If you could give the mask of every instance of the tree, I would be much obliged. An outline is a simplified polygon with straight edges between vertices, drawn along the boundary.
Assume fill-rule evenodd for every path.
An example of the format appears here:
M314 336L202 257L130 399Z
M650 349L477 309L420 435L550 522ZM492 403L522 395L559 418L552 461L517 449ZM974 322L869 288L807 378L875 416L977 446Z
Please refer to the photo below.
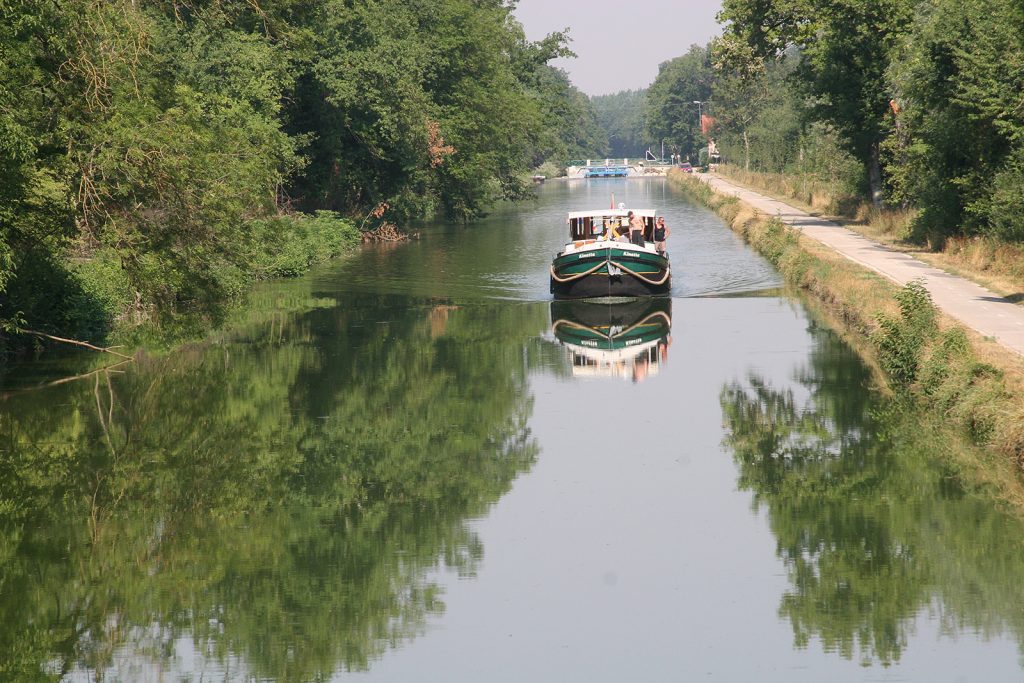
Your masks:
M872 199L877 206L882 203L881 145L888 132L886 118L891 97L886 75L893 49L910 24L916 2L912 0L839 0L833 3L810 0L725 0L718 19L726 23L725 35L747 44L758 58L780 57L791 47L799 48L801 57L795 80L809 99L811 115L835 127L850 150L867 169Z
M431 3L390 0L277 0L273 3L157 0L153 2L70 0L50 4L18 0L0 5L0 342L23 327L100 340L116 315L165 322L182 311L220 319L224 305L267 269L261 255L279 248L274 233L263 228L282 214L323 209L399 222L443 213L463 221L482 215L494 201L523 195L525 174L538 159L606 146L587 99L546 62L569 54L564 31L531 43L504 0L443 0ZM338 237L307 229L333 245Z
M569 159L603 156L608 153L608 134L600 125L592 101L573 85L564 71L544 64L537 69L534 84L530 90L539 103L544 121L544 134L538 142L532 165L537 166L545 160L552 160L561 165Z
M645 142L645 124L644 115L646 107L646 89L622 91L614 94L591 97L598 123L605 132L608 139L609 155L615 157L642 157L646 149L654 143Z
M727 129L738 129L742 136L744 151L744 169L750 171L750 151L749 128L756 118L761 115L772 96L765 57L756 55L748 44L739 42L733 35L714 40L710 47L715 74L713 89L714 112L717 125Z
M894 182L897 198L921 209L915 227L916 235L939 246L950 234L988 234L1001 239L1024 241L1024 202L1018 190L1024 182L1024 114L1018 96L1024 85L1024 14L1017 3L937 0L920 13L893 60L889 74L895 92L894 109L901 136L890 145L888 171Z
M701 129L696 101L704 102L710 98L713 76L709 50L694 44L687 53L660 65L658 75L647 91L645 114L646 135L650 141L666 141L670 147L682 154L696 156L698 149L703 145Z

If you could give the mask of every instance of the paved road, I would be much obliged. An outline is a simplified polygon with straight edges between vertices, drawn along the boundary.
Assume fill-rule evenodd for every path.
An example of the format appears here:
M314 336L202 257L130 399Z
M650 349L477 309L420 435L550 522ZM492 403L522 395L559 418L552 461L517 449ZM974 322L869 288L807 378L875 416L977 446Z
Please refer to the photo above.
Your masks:
M889 249L834 222L815 217L787 204L735 185L719 176L711 174L699 174L698 178L719 192L735 196L766 215L777 216L785 223L799 229L803 234L820 242L853 261L873 270L901 285L916 279L922 280L938 308L967 326L986 336L994 338L1003 345L1024 356L1024 308L977 284L933 267L906 254Z

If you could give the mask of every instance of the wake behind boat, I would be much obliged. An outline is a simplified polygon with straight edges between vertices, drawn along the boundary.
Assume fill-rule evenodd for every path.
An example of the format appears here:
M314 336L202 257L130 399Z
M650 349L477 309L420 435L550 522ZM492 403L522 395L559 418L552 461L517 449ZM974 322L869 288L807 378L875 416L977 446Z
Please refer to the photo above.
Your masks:
M613 209L572 212L568 216L570 240L555 257L550 267L550 290L556 299L657 296L668 294L670 290L671 269L667 255L659 254L654 243L656 212L647 208L631 211L643 221L643 236L635 242L628 241L628 209Z

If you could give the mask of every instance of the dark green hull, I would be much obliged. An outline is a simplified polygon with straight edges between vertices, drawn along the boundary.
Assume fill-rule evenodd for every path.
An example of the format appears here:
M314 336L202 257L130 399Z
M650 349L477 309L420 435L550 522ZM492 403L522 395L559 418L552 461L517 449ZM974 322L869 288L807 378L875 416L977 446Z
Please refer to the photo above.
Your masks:
M637 249L623 243L616 244L605 248L573 253L556 257L551 266L550 290L556 299L572 299L610 297L641 297L667 295L671 288L670 266L667 257Z

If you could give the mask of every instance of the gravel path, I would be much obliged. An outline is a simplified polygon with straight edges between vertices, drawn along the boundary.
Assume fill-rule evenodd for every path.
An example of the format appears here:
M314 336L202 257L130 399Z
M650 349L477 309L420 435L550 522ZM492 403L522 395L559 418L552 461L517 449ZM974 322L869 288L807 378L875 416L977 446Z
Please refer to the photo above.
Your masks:
M855 262L873 270L901 285L917 279L922 281L939 309L983 335L992 338L1020 355L1024 355L1024 308L975 283L933 267L906 254L891 249L856 233L834 222L812 216L797 208L733 184L718 175L699 173L698 178L719 192L734 196L766 215L779 217L782 221Z

